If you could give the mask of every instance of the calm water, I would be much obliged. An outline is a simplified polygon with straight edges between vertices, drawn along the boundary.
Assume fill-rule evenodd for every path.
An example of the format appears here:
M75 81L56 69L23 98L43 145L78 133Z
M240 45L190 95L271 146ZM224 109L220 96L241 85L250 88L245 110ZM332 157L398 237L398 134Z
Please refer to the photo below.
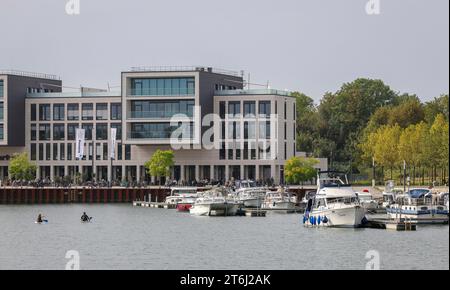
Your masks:
M81 254L81 269L295 269L364 269L368 261L365 257L367 250L379 250L382 269L449 269L449 226L419 227L417 232L398 232L370 229L307 229L300 224L300 215L271 214L264 218L234 217L195 217L172 210L141 208L135 208L130 205L50 205L46 206L0 206L0 269L64 269L67 262L65 255L68 250L76 250ZM33 223L39 211L49 218L49 224L39 225ZM84 210L93 218L93 223L83 224L78 220Z

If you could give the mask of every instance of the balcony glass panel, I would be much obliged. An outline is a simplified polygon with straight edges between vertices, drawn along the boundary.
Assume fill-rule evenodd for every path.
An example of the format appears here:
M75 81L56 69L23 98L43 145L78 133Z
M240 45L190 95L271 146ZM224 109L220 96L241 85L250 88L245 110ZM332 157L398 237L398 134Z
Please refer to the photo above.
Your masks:
M170 118L178 114L182 114L188 117L193 117L194 105L195 101L173 101L169 102L161 101L131 101L131 111L129 115L131 119L161 119Z

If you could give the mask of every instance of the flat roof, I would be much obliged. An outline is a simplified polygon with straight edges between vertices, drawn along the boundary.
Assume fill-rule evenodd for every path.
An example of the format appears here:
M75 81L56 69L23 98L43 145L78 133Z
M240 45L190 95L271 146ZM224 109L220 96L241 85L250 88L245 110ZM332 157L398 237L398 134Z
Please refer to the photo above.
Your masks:
M87 98L92 97L90 98L111 97L121 97L121 93L120 91L116 91L114 92L64 92L42 93L28 93L26 97L29 98Z
M219 90L215 91L215 95L218 96L225 96L246 95L274 95L291 97L291 93L290 91L286 91L273 89L258 89L242 90L238 89L240 90Z
M235 77L242 77L242 74L236 71L229 70L204 66L139 66L137 67L132 67L130 71L127 71L123 73L148 72L156 72L154 73L163 72L203 72L227 75Z
M0 70L0 75L8 75L24 77L35 78L53 80L61 80L60 77L55 75L49 74L40 73L23 71L15 70Z

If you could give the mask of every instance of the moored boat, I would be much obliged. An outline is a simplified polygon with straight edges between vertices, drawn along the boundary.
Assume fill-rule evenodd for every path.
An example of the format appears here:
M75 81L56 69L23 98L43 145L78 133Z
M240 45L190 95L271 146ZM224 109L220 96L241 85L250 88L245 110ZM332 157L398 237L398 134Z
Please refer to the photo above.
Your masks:
M318 185L317 193L308 202L304 217L304 224L321 225L331 227L357 227L362 226L366 211L360 204L357 195L348 182L346 175L342 173L328 171L326 172L319 172L317 181Z

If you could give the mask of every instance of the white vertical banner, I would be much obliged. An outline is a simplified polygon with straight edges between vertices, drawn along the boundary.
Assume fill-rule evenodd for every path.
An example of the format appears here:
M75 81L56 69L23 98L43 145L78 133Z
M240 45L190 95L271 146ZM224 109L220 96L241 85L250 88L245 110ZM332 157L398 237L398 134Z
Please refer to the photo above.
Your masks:
M76 152L75 157L78 159L82 159L84 155L85 137L85 129L76 129Z
M110 159L115 159L115 152L116 140L117 128L111 128L110 135L111 133L110 140Z

